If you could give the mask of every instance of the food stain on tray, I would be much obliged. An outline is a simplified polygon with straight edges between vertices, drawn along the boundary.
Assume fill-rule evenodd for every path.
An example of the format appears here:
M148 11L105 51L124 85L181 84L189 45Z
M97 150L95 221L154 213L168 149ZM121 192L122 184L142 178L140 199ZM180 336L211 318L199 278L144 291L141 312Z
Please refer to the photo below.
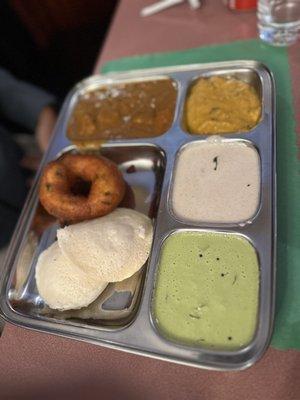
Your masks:
M254 87L247 83L237 79L215 76L210 78L200 78L192 85L188 94L184 110L184 123L185 127L190 133L197 134L211 134L234 133L245 132L250 130L258 124L261 116L261 101Z
M241 348L249 344L254 336L257 322L259 291L259 267L257 255L255 250L248 240L238 234L204 233L188 231L176 233L167 238L162 248L153 301L153 314L159 331L168 339L179 343L210 348L229 350Z
M173 121L177 94L175 83L170 79L160 79L153 81L147 81L131 83L116 84L89 91L80 96L71 115L67 131L67 137L78 145L81 142L85 142L123 138L132 138L153 137L158 136L166 132L171 126Z

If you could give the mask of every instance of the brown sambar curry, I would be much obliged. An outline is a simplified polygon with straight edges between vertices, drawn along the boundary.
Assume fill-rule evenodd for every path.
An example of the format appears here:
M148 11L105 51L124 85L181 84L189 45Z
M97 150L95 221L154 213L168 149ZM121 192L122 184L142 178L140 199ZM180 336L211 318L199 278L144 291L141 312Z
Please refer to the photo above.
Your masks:
M158 136L166 132L171 126L173 121L176 102L177 91L174 82L169 79L160 79L153 81L146 81L120 84L116 84L87 92L80 96L71 116L68 126L67 135L70 140L79 144L82 141L92 141L125 138L134 138L153 137Z
M261 101L259 96L253 86L243 81L231 78L227 78L216 76L208 78L200 78L192 86L187 97L184 110L184 124L187 131L194 134L208 134L235 133L251 130L259 122L261 115Z

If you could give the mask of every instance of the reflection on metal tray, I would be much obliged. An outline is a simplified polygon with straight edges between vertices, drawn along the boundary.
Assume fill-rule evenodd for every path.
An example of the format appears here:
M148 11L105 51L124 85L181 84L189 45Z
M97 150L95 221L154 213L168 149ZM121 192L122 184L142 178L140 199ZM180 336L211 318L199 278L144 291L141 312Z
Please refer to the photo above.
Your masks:
M95 76L80 82L68 96L61 111L53 140L44 159L23 211L11 244L1 281L0 307L5 318L16 324L39 330L152 357L204 368L230 370L246 368L258 360L267 348L271 336L274 313L276 242L276 219L275 106L275 90L271 73L260 63L253 61L233 61L227 62L161 68ZM94 303L85 309L73 312L59 313L46 309L36 290L34 278L35 263L39 254L55 240L57 226L53 225L43 230L36 229L34 221L38 212L38 180L42 169L46 163L65 151L76 151L65 136L70 116L79 96L88 91L115 83L171 78L176 84L178 93L174 119L171 128L163 135L151 138L121 140L105 143L101 149L101 154L113 160L119 165L130 188L124 206L132 207L151 216L155 226L153 245L147 265L135 276L124 282L110 285ZM172 343L161 336L152 320L151 305L159 255L162 242L171 233L181 229L186 230L226 232L241 234L250 240L256 249L260 265L259 307L255 337L247 347L232 351L214 350ZM186 95L195 78L219 75L240 79L253 85L263 103L260 123L248 132L227 134L223 140L247 140L258 150L261 162L261 193L259 210L253 219L242 225L206 223L190 223L177 220L170 210L169 197L176 154L183 145L199 140L205 140L207 135L190 135L184 130L183 111Z
M91 325L97 321L102 325L116 325L121 323L123 324L130 321L138 303L144 270L140 270L131 277L121 282L111 283L97 299L88 306L77 310L71 310L60 312L56 310L51 310L46 306L40 313L59 319L79 319L90 320Z

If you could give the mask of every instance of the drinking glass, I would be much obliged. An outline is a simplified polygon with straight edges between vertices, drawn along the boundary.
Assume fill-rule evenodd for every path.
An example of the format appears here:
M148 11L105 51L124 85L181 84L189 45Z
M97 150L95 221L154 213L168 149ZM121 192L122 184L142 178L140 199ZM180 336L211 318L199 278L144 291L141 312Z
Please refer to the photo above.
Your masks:
M282 46L293 44L299 38L300 28L300 0L258 0L258 23L259 35L261 39L273 45Z

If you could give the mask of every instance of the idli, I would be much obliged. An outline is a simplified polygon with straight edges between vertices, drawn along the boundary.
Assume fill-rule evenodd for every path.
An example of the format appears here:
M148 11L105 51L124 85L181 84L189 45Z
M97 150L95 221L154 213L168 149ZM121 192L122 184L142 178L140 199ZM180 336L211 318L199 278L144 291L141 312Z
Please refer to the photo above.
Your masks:
M61 310L78 309L87 306L95 300L105 288L109 284L92 278L82 268L78 268L70 259L64 256L56 241L51 246L42 253L39 257L36 268L36 282L39 294L50 308Z
M153 235L153 230L150 218L134 210L125 208L118 208L111 213L103 217L68 226L58 230L57 234L59 247L66 258L88 273L90 277L98 281L113 282L121 281L131 276L143 266L149 255L151 247Z

